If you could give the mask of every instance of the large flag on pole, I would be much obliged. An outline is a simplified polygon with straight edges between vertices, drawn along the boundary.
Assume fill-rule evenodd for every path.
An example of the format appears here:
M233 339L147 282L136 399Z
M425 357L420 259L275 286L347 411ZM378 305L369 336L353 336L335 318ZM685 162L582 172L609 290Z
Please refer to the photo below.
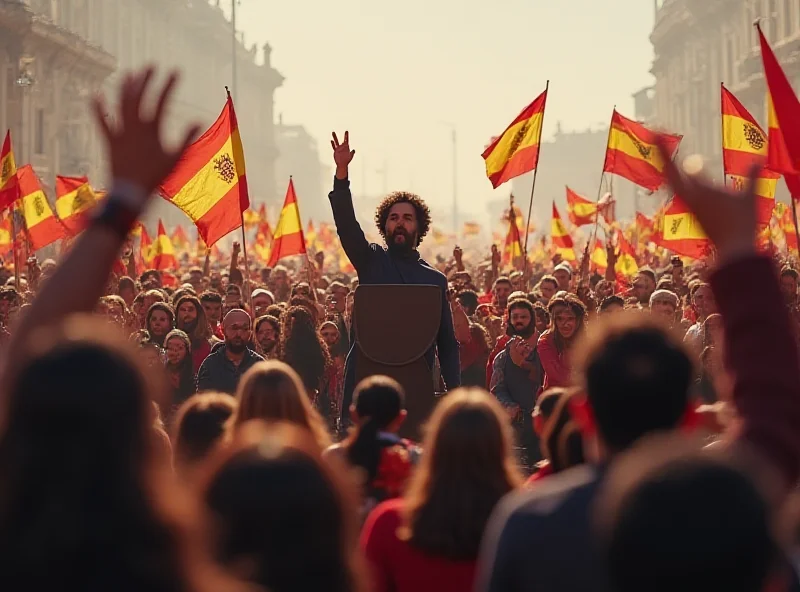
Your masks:
M604 172L618 175L650 191L655 191L665 182L663 161L655 144L656 134L642 125L621 115L614 109L611 123L604 167ZM673 157L683 136L678 135L663 135L667 149Z
M785 140L775 112L771 97L768 92L768 151L767 166L770 170L783 175L790 193L794 200L800 200L800 171L795 170L787 149Z
M250 205L246 177L244 153L232 99L229 92L225 106L216 122L185 153L171 174L160 186L161 195L185 212L193 221L205 243L210 247L228 233L241 226L243 213Z
M594 224L596 220L598 205L573 191L568 187L566 188L567 214L570 221L576 226Z
M557 252L564 261L573 262L577 260L574 250L574 244L571 236L568 230L564 224L557 209L555 202L553 202L552 209L551 234L551 241Z
M495 189L505 182L535 169L538 162L546 100L548 91L546 90L522 111L500 136L495 138L482 154L486 167L486 174Z
M10 131L8 131L5 137L0 153L0 210L3 210L12 205L18 198L16 168L15 160L12 148Z
M756 26L759 34L764 73L775 117L775 121L768 127L780 130L783 137L786 153L783 157L784 163L779 167L784 174L793 170L800 171L800 103L787 77L762 32L758 22Z
M595 239L595 246L590 257L590 271L599 273L601 275L605 275L608 265L608 260L606 250L603 244L599 239Z
M282 258L295 255L301 255L307 252L296 194L292 179L290 178L284 203L273 237L273 241L268 266L272 267Z
M56 176L56 213L67 231L72 235L80 233L86 226L89 211L97 202L97 198L86 177L70 177Z
M753 117L735 96L722 86L722 101L721 105L722 121L723 162L725 174L734 187L740 188L745 185L749 171L755 164L766 161L768 150L767 136ZM756 183L757 207L757 222L761 227L769 224L775 204L775 193L780 175L765 168Z
M20 198L16 205L18 211L24 221L28 239L31 245L32 250L39 250L67 236L64 228L55 216L36 175L31 165L26 165L17 170L17 178Z
M502 265L512 265L516 258L523 256L522 242L519 228L512 210L512 212L509 217L509 228L505 240L502 258Z

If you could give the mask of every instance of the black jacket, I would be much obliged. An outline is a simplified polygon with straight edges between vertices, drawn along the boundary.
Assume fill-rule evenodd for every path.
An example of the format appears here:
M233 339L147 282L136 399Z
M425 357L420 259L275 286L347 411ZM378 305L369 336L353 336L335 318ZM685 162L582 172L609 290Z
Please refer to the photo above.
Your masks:
M368 242L355 216L349 180L334 179L333 191L329 195L337 230L343 249L357 272L360 285L405 284L434 285L440 288L442 312L441 321L435 346L426 355L429 367L433 369L434 355L438 355L442 375L448 391L460 386L459 346L455 336L452 314L447 299L447 278L422 259L416 251L408 258L393 257L384 246ZM346 420L355 384L355 372L352 342L346 364L342 417Z
M212 391L234 394L237 388L241 376L254 365L258 362L265 361L263 357L248 348L239 366L235 366L226 355L226 346L222 344L213 349L212 353L204 360L199 369L197 377L197 392Z

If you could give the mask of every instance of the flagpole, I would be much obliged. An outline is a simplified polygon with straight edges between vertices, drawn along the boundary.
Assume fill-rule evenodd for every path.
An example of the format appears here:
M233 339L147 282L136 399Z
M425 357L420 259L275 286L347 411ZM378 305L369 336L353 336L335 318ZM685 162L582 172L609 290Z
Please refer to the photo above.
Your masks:
M600 216L599 202L602 196L603 183L605 172L605 156L604 159L604 163L599 185L596 203L595 223L590 244L595 245L599 223L599 214ZM612 113L612 121L609 125L608 137L606 147L606 156L608 151L608 147L610 143L612 131L614 114L616 113L616 106L615 104Z
M725 90L724 82L722 82L721 85L720 113L721 145L721 156L723 175L723 185L727 188L727 175L725 169L725 135L724 114L722 110L722 96Z
M532 212L532 207L539 164L539 160L541 153L541 142L544 126L544 118L546 110L546 102L549 92L549 81L547 79L545 93L545 103L542 108L542 119L540 127L540 132L538 140L538 148L532 182L527 220L525 232L524 251L523 256L524 260L523 273L523 280L527 274L528 264L528 241L529 237Z

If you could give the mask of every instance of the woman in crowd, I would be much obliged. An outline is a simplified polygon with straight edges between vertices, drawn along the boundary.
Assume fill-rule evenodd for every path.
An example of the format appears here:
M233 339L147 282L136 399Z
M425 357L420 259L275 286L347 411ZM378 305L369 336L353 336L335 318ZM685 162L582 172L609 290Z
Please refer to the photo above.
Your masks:
M146 318L146 328L150 336L151 341L163 349L165 346L165 339L167 335L175 326L175 317L174 312L171 306L162 302L155 302L148 310Z
M322 451L332 444L330 437L321 418L311 404L298 374L286 364L278 361L259 362L245 373L240 382L236 395L237 409L229 423L231 432L235 432L247 421L258 419L269 423L276 422L285 422L297 425L309 431L313 436Z
M545 460L538 465L538 471L529 478L528 485L549 476L584 463L583 439L578 425L571 414L572 392L562 388L552 388L541 395L537 401L533 414L534 430L539 438L541 450Z
M559 386L565 387L571 384L571 363L569 359L570 350L583 333L586 314L585 306L577 297L571 294L554 297L550 302L548 309L550 316L550 326L540 337L538 343L538 351L545 375L542 391Z
M292 306L283 314L278 355L278 359L287 364L297 373L317 410L326 418L332 417L331 402L329 398L329 382L332 365L327 346L317 330L313 314L306 306Z
M174 454L173 463L178 475L188 482L194 482L193 477L207 457L222 438L225 432L225 427L236 409L236 400L228 394L208 392L192 396L179 407L173 420L172 437Z
M181 330L175 329L168 333L165 339L166 357L166 368L172 395L171 403L174 408L178 406L195 393L196 388L195 375L193 365L191 342L188 335Z
M433 413L424 443L425 453L404 497L382 503L371 513L362 531L362 543L371 569L372 583L376 591L417 592L434 591L439 592L472 590L480 541L492 510L503 496L521 484L521 477L516 467L511 430L506 413L495 399L480 389L458 389L442 399Z
M164 392L157 373L148 372L129 345L121 343L106 323L86 318L74 318L49 333L47 342L33 340L18 344L18 361L8 379L4 432L0 436L0 477L4 486L0 501L0 565L4 589L43 592L63 590L138 592L144 590L166 592L231 589L201 556L202 531L190 532L190 524L200 525L189 504L171 484L166 463L160 457L158 436L154 428L155 410L148 394ZM177 506L189 511L180 514L173 511Z
M307 430L286 424L273 425L268 428L258 422L250 422L239 430L230 445L221 450L203 489L203 497L219 528L214 547L218 561L239 577L272 592L318 591L335 592L359 592L364 590L357 548L357 526L355 522L354 497L337 474L338 462L333 466L321 459L317 442Z
M362 381L355 389L350 413L355 427L344 441L327 449L326 454L344 457L356 471L362 494L362 517L380 502L400 496L404 490L412 471L420 456L420 448L413 443L399 437L397 433L406 416L404 405L404 393L400 384L387 376L372 376Z

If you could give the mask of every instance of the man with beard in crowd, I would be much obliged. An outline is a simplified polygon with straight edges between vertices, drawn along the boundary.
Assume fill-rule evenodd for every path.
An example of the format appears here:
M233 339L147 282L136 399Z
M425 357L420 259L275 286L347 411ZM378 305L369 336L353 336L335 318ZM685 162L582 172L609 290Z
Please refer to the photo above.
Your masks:
M639 270L633 284L633 294L637 299L641 308L648 308L650 299L656 288L656 280L654 272L648 268L644 268Z
M710 284L706 283L702 283L695 287L691 295L691 299L694 310L696 314L696 323L689 328L685 336L684 341L699 355L703 349L703 326L708 316L717 313L717 309L715 297Z
M234 309L227 313L223 321L224 344L219 344L201 365L197 377L197 392L214 391L232 394L236 391L241 376L256 363L265 359L247 347L251 337L251 319L248 313L240 309Z
M255 325L255 337L265 359L273 359L277 358L277 348L280 338L280 322L277 317L269 315L265 315L258 318Z
M220 323L222 318L222 304L223 306L222 296L217 292L208 290L200 295L200 301L213 335L221 337Z
M446 277L422 259L416 249L430 228L430 211L419 196L404 192L395 192L387 196L378 207L376 215L377 226L386 243L386 247L369 243L356 219L349 185L348 168L355 154L349 145L349 133L345 132L343 143L333 134L332 145L336 167L333 191L329 195L334 218L343 249L357 272L360 285L399 284L433 285L440 288L441 318L436 341L425 355L429 368L433 369L436 355L438 355L442 378L448 391L460 386L460 369L458 344L455 335L452 315L447 297L448 289ZM355 383L355 358L352 347L346 363L342 419L346 423Z
M532 466L541 459L538 440L533 428L531 416L543 379L543 371L536 347L539 335L535 328L534 307L527 299L513 299L508 306L510 339L504 349L494 358L490 390L506 409L511 417L520 442L525 450L526 464Z
M197 297L190 294L186 294L178 299L175 304L176 316L176 327L188 335L191 341L191 347L193 366L193 371L196 375L202 363L211 352L211 342L212 336L211 329L200 301Z

